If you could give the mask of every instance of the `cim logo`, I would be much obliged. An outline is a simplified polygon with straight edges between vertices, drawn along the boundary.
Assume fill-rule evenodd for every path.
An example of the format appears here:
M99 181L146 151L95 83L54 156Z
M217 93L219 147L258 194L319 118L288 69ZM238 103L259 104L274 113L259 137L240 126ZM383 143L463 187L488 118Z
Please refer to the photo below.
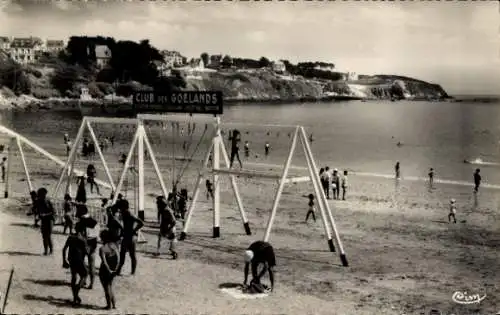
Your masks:
M478 304L487 297L485 293L482 297L480 294L468 294L466 291L462 292L457 291L452 295L452 299L455 303L460 304L468 305L469 304Z

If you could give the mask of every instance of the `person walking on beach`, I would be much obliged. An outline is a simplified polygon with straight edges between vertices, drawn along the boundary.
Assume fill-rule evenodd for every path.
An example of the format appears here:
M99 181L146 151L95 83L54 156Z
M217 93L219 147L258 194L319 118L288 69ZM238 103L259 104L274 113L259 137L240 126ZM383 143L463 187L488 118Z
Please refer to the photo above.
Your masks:
M265 288L262 286L261 281L262 276L267 272L269 273L270 282L271 286L270 290L273 291L274 285L274 274L273 270L276 265L276 259L274 250L270 243L262 241L257 241L252 243L245 252L245 257L244 280L243 287L247 286L248 277L250 265L251 265L252 278L250 285L254 290L260 293L265 292ZM263 266L262 271L258 274L258 268L261 264Z
M480 174L480 168L476 169L474 174L473 175L475 187L474 185L474 192L477 193L478 193L482 178Z
M235 156L240 164L240 168L243 168L241 160L239 154L239 144L241 140L241 138L239 130L235 129L236 130L233 130L230 137L231 145L230 166L231 169L234 161Z
M121 270L125 262L125 257L128 251L130 256L131 264L131 274L134 275L137 267L136 247L138 232L145 224L139 219L132 214L129 209L129 204L127 200L122 200L119 205L122 214L123 228L123 238L121 243L120 254L120 261L119 266L117 271L117 275L121 275Z
M69 268L71 273L71 286L73 297L73 305L77 305L81 304L81 299L79 296L79 292L84 285L85 280L88 274L88 270L84 261L87 254L87 246L84 234L84 228L83 224L77 223L75 227L75 234L69 235L62 250L63 266L65 269Z
M213 189L213 185L209 179L207 179L206 182L206 192L207 200L210 200L210 197L213 201L214 196Z
M346 170L344 170L344 174L342 178L342 200L346 200L345 198L348 185L348 171Z
M398 161L395 165L395 177L398 181L400 178L400 162Z
M307 224L310 215L312 215L314 222L316 222L315 209L314 199L314 195L313 194L309 194L308 197L309 200L308 205L309 209L308 211L305 220Z
M64 234L66 234L66 230L69 229L69 234L73 234L73 220L71 215L72 209L72 199L70 195L69 194L65 194L63 207L64 215L63 220L64 218L63 226L64 224L63 233Z
M434 172L433 168L430 168L430 170L428 174L429 180L429 188L431 189L433 188L434 178Z
M173 259L177 259L177 254L175 250L175 246L177 241L175 233L176 233L176 221L174 216L168 208L164 208L161 214L160 230L158 236L157 246L157 250L156 255L159 256L160 252L161 242L162 238L166 238L170 243L169 250L171 254Z
M55 213L54 208L51 202L47 197L47 190L44 188L40 188L37 192L37 211L39 215L41 223L41 231L44 250L44 255L50 255L53 253L52 230L53 230L54 218Z
M106 305L105 309L116 309L116 302L113 287L113 281L116 275L117 269L120 263L119 258L119 252L117 244L113 240L112 236L111 236L109 231L105 229L100 233L100 237L103 244L99 250L99 255L101 260L101 264L99 270L99 279L101 283L105 293Z
M448 219L449 223L451 223L451 218L453 218L455 224L457 223L456 218L456 213L457 211L456 206L455 199L451 199L450 202L449 212Z
M270 149L270 145L269 142L266 142L265 145L265 156L267 157L269 154Z
M340 179L337 168L333 170L332 181L332 189L333 199L336 200L339 198L340 183Z

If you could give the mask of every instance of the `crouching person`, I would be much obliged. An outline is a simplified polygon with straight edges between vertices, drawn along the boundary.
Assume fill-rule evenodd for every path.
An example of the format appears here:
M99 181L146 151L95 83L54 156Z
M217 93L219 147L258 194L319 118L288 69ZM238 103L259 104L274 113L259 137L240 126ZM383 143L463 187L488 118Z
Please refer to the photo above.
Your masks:
M276 260L273 247L268 242L260 241L256 241L249 246L245 253L244 283L243 284L246 289L247 287L248 276L250 267L251 265L252 279L250 282L250 291L257 293L265 293L268 289L273 292L274 286L274 273L273 269L276 265ZM268 272L271 286L272 287L268 288L260 282L266 272ZM258 268L262 265L262 270L258 274Z

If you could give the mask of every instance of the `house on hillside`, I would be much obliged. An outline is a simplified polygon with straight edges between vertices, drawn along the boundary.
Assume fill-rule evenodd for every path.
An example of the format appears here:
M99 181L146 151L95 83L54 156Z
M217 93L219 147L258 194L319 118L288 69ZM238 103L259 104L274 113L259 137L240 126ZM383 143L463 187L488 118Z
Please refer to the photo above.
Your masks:
M222 61L223 57L222 54L217 54L219 55L211 55L209 58L209 62L206 66L210 68L216 69L220 68Z
M185 57L182 56L179 52L175 51L172 51L164 50L159 53L163 56L166 66L166 67L170 68L183 66Z
M52 53L58 53L61 51L65 49L64 41L62 40L47 40L45 46L45 52Z
M272 70L277 73L284 73L286 70L286 66L284 62L280 60L277 61L273 62L272 63Z
M39 41L35 38L14 38L10 45L10 55L12 59L18 63L23 64L27 64L32 63L36 61L36 55L41 49L41 41Z
M0 37L0 49L5 51L9 51L10 49L11 39L8 37Z
M101 69L107 66L109 63L111 59L112 55L110 48L106 45L96 45L95 49L96 61L97 67Z
M171 74L171 67L169 67L164 61L155 60L153 63L158 71L160 76L164 76L163 77L172 75Z
M194 70L203 70L205 67L203 60L200 58L192 58L189 63L189 66Z

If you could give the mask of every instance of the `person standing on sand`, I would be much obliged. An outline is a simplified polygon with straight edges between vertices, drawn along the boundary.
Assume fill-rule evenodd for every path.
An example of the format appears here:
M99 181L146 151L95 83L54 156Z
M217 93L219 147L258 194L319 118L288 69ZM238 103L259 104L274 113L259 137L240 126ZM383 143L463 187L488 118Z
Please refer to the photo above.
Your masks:
M265 156L267 157L269 154L270 149L270 145L269 142L266 142L265 145Z
M1 172L2 182L5 182L6 172L7 161L7 157L3 157L1 163L0 161L1 168Z
M157 222L160 223L161 223L161 215L163 211L167 208L167 203L164 196L158 196L156 201L157 209Z
M475 187L474 188L474 192L477 193L478 193L482 178L480 174L480 168L476 169L474 174L473 175Z
M233 130L230 137L231 145L230 166L231 169L234 161L235 156L240 164L240 168L243 168L241 160L239 154L239 144L241 140L241 138L239 130L235 129L236 130Z
M249 142L247 141L245 141L244 147L245 157L248 158L249 156Z
M111 236L109 231L105 229L100 233L100 237L103 243L99 250L99 255L101 260L101 264L99 270L99 278L104 290L106 302L106 306L105 309L116 309L116 302L114 294L113 285L113 281L117 273L117 268L120 262L119 259L119 252L117 244L113 240Z
M37 211L39 215L41 223L41 231L43 243L44 251L44 255L52 255L53 251L52 233L54 221L54 216L55 212L52 203L47 198L47 190L44 188L40 188L37 193Z
M330 191L331 177L330 168L327 166L324 171L322 175L321 180L324 192L328 200L329 198L330 200Z
M117 271L117 275L121 275L121 270L125 262L125 257L128 251L131 261L131 274L134 275L137 267L136 247L138 231L144 226L143 222L132 214L129 209L129 204L127 200L122 200L118 205L122 215L123 227L123 236L121 244L120 253L120 262Z
M449 211L448 219L449 223L451 222L451 218L453 218L455 224L457 223L456 218L456 212L457 212L456 208L455 199L451 199L450 202L450 213Z
M206 182L206 192L207 200L210 200L210 197L213 201L214 196L213 189L213 185L209 179L207 179Z
M346 200L345 198L348 185L348 171L346 170L344 170L344 176L342 178L342 200Z
M433 168L430 168L430 170L428 174L429 180L429 188L431 189L433 188L434 178L434 172Z
M308 205L309 209L306 216L305 222L307 223L310 215L311 215L315 223L316 221L315 211L314 202L314 196L313 194L309 194L308 197L309 200Z
M71 273L71 286L73 297L73 305L77 305L81 304L81 299L79 296L79 292L84 285L85 280L88 274L88 270L84 261L87 254L87 246L84 234L84 228L83 224L77 223L75 227L75 234L69 235L64 246L62 251L63 265L65 269L69 268Z
M176 221L174 216L168 208L163 208L161 215L160 230L158 235L157 248L156 256L160 256L160 252L161 242L162 238L166 238L170 243L169 250L172 256L172 259L177 259L177 254L175 250L175 246L177 241L175 233L176 233Z
M69 194L65 194L64 199L63 209L64 213L64 218L63 224L64 226L63 230L63 234L66 234L66 230L69 229L69 234L73 234L73 220L71 216L72 208L72 200L70 195Z
M84 176L79 176L77 180L78 180L78 184L77 193L75 200L76 202L80 203L85 204L87 200L85 183L85 179Z
M97 194L101 195L100 192L99 187L95 180L96 174L97 172L93 164L89 164L87 168L87 181L90 185L90 192L93 193L93 189L95 186Z
M39 219L39 215L37 207L37 192L35 191L31 191L30 194L31 199L32 203L32 207L31 212L34 217L34 227L39 227L38 223Z
M89 268L89 279L90 281L86 289L93 289L94 279L95 253L97 249L98 244L99 228L98 222L93 218L92 218L88 212L88 208L83 204L81 207L82 210L80 214L79 222L85 226L84 235L85 235L88 248L87 257Z
M331 181L333 198L334 200L338 199L339 195L340 185L339 187L340 180L337 169L334 169L333 172L332 179Z
M259 293L263 293L265 290L261 283L261 279L265 272L268 271L271 284L270 290L273 291L274 287L274 274L273 269L276 265L276 259L274 250L270 243L262 241L256 241L250 245L248 249L245 252L245 257L244 280L243 287L247 286L248 277L250 265L251 265L252 278L250 285L253 289ZM262 271L258 274L258 269L259 265L263 265Z
M398 181L400 178L400 162L398 161L395 165L395 177Z

